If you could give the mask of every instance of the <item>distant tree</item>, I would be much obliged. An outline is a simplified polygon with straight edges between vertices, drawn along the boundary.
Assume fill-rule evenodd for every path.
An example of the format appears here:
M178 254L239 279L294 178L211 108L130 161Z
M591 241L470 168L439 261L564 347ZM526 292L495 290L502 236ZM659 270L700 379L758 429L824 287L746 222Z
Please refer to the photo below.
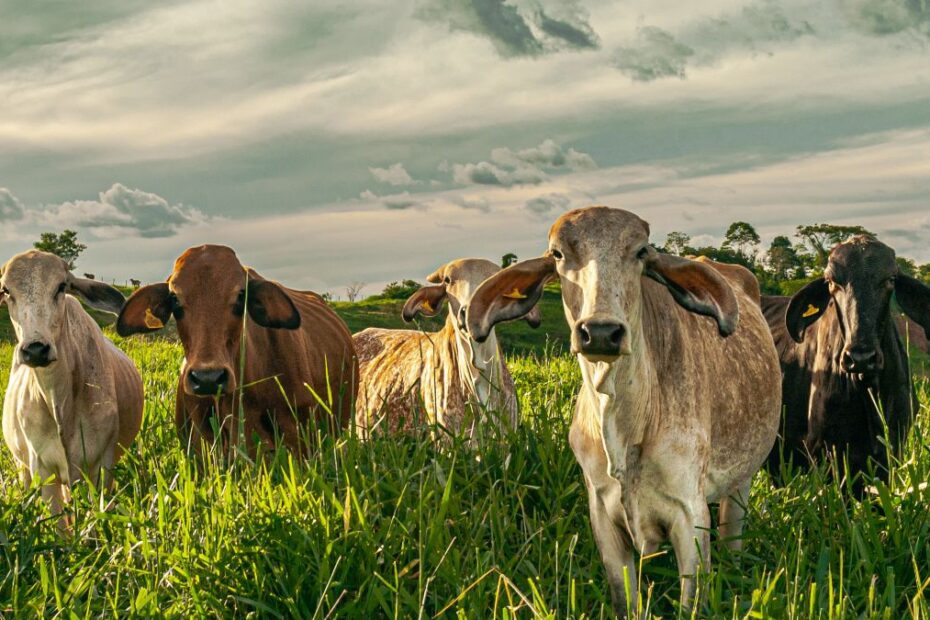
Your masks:
M919 267L917 271L917 278L922 280L930 286L930 262Z
M673 231L668 234L663 249L668 253L680 256L685 255L687 253L691 239L690 235L677 231Z
M365 285L365 283L357 281L355 281L346 286L345 290L347 298L349 302L355 302L359 297L361 292Z
M406 279L401 282L395 281L388 284L383 290L379 297L389 299L405 299L409 297L418 290L422 286L417 281Z
M803 266L803 262L796 249L787 236L776 236L773 240L766 254L766 260L773 275L776 280L784 280L794 276Z
M67 229L59 234L48 232L41 233L40 240L34 243L34 248L43 251L57 255L67 263L70 270L74 269L77 260L79 256L88 246L77 242L77 232L73 230Z
M324 301L324 302L329 303L333 301L333 293L330 291L326 291L321 294L321 296Z
M705 247L695 248L693 252L694 256L704 256L718 262L743 265L751 270L755 268L751 259L729 247L724 247L718 248L711 246Z
M518 258L517 255L511 252L509 252L502 256L501 265L503 269L517 262Z
M873 234L862 226L845 226L820 223L806 226L797 226L796 235L811 251L813 255L813 266L821 269L826 266L830 250L837 244L842 242L851 236L861 234Z
M897 256L896 261L899 272L907 276L916 277L918 270L916 263L912 260L901 256Z
M760 237L752 225L745 222L739 221L731 224L726 231L722 248L730 248L740 255L744 257L750 262L754 262L755 253L755 249L760 242Z

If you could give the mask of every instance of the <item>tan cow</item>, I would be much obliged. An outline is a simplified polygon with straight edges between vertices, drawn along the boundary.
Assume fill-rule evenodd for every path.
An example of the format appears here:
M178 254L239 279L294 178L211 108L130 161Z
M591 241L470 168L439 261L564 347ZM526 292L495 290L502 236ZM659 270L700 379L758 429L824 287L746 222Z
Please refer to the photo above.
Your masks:
M460 259L442 266L426 279L434 285L423 287L409 298L401 313L405 321L411 321L419 314L434 316L440 312L444 302L448 301L449 311L445 325L439 332L427 333L419 331L369 328L354 336L360 363L360 383L356 420L360 434L365 438L377 428L391 432L410 430L419 425L439 424L452 434L464 434L473 439L479 431L499 431L516 427L518 413L514 386L493 330L481 344L474 342L463 327L465 310L472 293L483 280L501 270L495 263L481 259ZM538 310L532 309L527 319L534 327L539 325Z
M120 292L107 284L74 277L63 260L49 253L30 251L13 257L0 270L0 303L6 303L18 339L3 408L3 433L7 444L22 469L22 482L28 486L34 475L50 482L41 489L54 514L60 513L70 498L70 485L84 474L95 484L110 485L112 468L140 430L143 411L143 388L141 378L132 361L111 343L73 295L80 297L92 307L117 314L125 300ZM68 525L63 517L60 526Z
M637 610L637 600L626 600L625 578L636 593L634 550L648 555L667 537L673 544L682 581L682 601L689 605L696 591L693 576L710 562L710 502L720 502L720 533L730 546L738 548L750 482L774 443L779 416L780 376L777 353L755 296L747 294L747 271L657 253L648 243L649 225L631 212L594 206L562 215L549 231L549 251L542 257L519 263L486 280L472 297L467 316L468 331L480 342L497 322L517 316L537 301L547 280L560 278L566 318L572 330L571 345L581 368L583 380L569 439L586 481L592 527L607 572L615 611L620 616Z
M227 453L245 442L249 455L255 455L257 447L273 450L279 437L288 450L305 454L314 417L323 427L335 431L348 425L357 384L358 366L349 329L316 293L288 289L243 266L232 249L222 246L206 245L188 249L177 259L168 281L139 288L131 295L117 321L117 331L122 335L158 331L174 316L185 357L177 388L175 420L182 444L200 454L204 447L219 443Z

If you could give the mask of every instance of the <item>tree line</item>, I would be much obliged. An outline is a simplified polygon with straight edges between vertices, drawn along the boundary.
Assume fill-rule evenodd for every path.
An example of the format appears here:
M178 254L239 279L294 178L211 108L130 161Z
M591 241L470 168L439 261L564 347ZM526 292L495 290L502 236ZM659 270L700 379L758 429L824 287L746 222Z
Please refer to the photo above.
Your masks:
M674 230L668 234L664 245L655 249L680 256L705 256L718 262L739 264L753 270L760 282L764 294L793 294L801 284L821 274L826 266L831 248L852 236L862 234L876 236L872 232L861 226L837 225L822 223L796 226L794 239L784 235L776 236L766 250L761 247L761 238L753 226L746 222L740 221L729 224L720 247L710 246L692 247L690 234ZM898 256L897 260L900 271L930 284L930 263L919 265L909 258Z

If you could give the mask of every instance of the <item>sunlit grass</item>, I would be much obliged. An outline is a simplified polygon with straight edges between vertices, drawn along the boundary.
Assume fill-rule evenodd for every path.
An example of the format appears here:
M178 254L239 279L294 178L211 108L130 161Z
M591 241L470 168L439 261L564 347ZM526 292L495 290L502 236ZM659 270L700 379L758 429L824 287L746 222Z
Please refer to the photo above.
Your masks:
M140 366L146 387L145 422L138 440L118 467L116 490L100 498L82 484L75 495L76 537L62 540L36 490L22 490L6 448L0 457L0 616L149 616L375 617L609 617L609 593L589 527L582 477L566 440L574 396L580 380L576 362L565 355L511 359L525 423L504 441L473 452L461 446L439 453L427 434L360 443L353 437L327 438L312 459L297 463L282 453L258 466L239 460L230 468L188 460L177 440L173 422L175 389L182 356L179 346L161 339L118 340ZM887 487L880 485L865 503L851 498L820 472L791 479L785 488L773 489L763 473L757 477L751 498L745 549L738 559L714 544L714 571L702 584L704 603L695 612L700 617L928 618L930 604L930 490L918 486L930 478L930 391L925 381L920 386L922 409L904 456ZM678 582L671 551L643 562L646 605L650 613L666 618L677 613ZM0 344L0 389L5 391L11 348Z

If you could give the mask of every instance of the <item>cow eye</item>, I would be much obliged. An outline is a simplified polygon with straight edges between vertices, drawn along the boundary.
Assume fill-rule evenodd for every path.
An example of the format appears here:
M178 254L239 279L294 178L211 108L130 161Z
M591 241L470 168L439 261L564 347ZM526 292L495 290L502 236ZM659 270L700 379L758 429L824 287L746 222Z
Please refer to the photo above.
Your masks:
M553 258L557 260L561 260L565 257L564 256L560 251L556 249L552 249L550 252Z
M444 283L447 284L451 284L451 278L448 276L446 276L443 280Z
M643 260L647 257L648 253L648 246L643 246L636 254L636 258L639 260Z
M245 308L245 301L246 293L245 289L239 291L239 293L233 307L234 314L238 316L242 316L244 312Z
M176 321L180 321L184 315L184 307L180 304L176 295L172 293L169 298L169 303L171 308L171 312L174 317Z
M65 292L66 287L66 283L62 282L59 286L56 291L55 295L56 299L58 297Z

